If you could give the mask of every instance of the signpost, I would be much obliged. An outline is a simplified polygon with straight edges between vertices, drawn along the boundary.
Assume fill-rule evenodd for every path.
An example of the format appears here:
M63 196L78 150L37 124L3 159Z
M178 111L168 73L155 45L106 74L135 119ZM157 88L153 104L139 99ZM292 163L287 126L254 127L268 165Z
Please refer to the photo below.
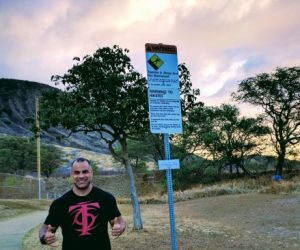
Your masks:
M181 110L179 86L178 71L177 49L174 45L152 44L146 43L146 50L147 73L148 91L148 99L150 119L150 131L153 133L182 133L182 123Z
M38 199L41 200L41 164L40 147L40 133L39 116L39 98L37 97L35 98L36 112L36 118L35 116L36 121L37 135L36 139L37 147L37 169L38 187Z
M145 45L146 51L147 79L148 83L148 103L149 107L150 129L151 133L160 133L164 134L164 142L165 160L159 161L159 170L166 170L168 195L169 213L172 249L173 250L177 250L176 230L174 210L172 179L172 169L180 169L179 160L171 160L171 155L169 141L169 134L182 133L182 123L180 97L178 71L177 48L173 45L156 44L148 43Z

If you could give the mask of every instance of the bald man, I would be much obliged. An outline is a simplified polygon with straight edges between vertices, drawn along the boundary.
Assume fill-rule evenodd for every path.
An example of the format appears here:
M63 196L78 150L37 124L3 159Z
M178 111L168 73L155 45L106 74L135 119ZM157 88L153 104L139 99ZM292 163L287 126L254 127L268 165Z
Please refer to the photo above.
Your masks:
M73 183L72 189L56 200L51 204L48 215L39 232L40 241L42 244L53 245L56 241L55 233L58 227L62 228L63 239L62 250L111 250L111 246L108 231L108 222L111 226L111 234L113 239L118 238L125 230L126 224L118 208L114 196L107 192L92 185L93 172L89 160L82 158L78 158L72 162L71 169L71 176Z

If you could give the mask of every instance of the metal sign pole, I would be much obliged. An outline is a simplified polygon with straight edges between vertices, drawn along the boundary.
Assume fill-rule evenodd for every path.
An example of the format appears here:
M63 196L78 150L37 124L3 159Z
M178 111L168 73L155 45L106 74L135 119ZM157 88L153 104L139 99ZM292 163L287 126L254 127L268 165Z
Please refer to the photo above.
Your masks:
M38 199L41 200L41 162L40 145L40 132L39 117L38 112L39 114L39 98L37 97L35 98L36 110L36 122L37 134L36 138L37 148L37 170L38 188Z
M151 133L163 134L164 140L165 160L158 160L158 166L160 170L166 170L166 174L168 195L169 214L172 250L177 250L176 232L174 210L172 179L172 169L180 169L180 164L178 159L171 159L169 140L169 134L173 134L182 133L182 122L180 98L180 90L178 72L177 47L174 45L170 45L147 43L145 44L146 54L147 77L148 87L148 101L149 107L150 129Z
M172 171L171 169L167 169L166 171L167 183L168 196L169 214L170 224L171 236L172 250L177 250L176 230L176 225L175 221L174 208L173 194L172 179ZM166 160L170 160L170 150L169 139L169 135L170 134L166 133L164 135L164 142L165 158Z

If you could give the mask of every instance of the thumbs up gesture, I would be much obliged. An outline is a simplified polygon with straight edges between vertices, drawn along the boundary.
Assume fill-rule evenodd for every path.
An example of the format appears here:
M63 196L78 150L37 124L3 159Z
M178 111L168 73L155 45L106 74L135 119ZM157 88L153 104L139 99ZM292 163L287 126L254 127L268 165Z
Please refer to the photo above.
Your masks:
M44 237L46 244L51 245L54 243L55 243L56 239L55 234L55 228L53 227L49 224L48 226L47 224L47 229L45 234Z
M112 230L112 239L115 239L119 237L125 230L126 224L122 217L121 216L119 217L115 217L112 222L111 220Z

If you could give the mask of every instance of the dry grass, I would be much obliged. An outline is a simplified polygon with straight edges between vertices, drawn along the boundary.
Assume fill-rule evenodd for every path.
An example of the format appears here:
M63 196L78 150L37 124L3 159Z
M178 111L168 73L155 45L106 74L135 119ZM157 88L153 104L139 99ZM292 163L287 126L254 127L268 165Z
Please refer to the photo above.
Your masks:
M188 201L175 203L175 210L178 250L194 250L205 249L209 250L224 249L228 250L265 249L279 250L284 249L294 250L299 249L300 243L300 217L293 216L300 213L300 197L296 195L249 194L237 195L210 197ZM121 204L120 209L125 219L128 223L128 227L124 234L118 239L112 241L112 249L117 250L122 250L126 249L135 250L146 250L153 249L160 250L171 249L170 238L168 208L168 204L147 204L141 206L144 229L139 231L132 231L132 209L130 204ZM40 249L49 250L61 249L59 244L54 248L40 245L37 238L38 232L38 226L26 235L23 241L23 250L36 250Z
M176 224L178 249L190 250L207 249L211 250L220 249L236 250L251 249L286 249L295 250L300 248L300 217L294 216L300 213L300 176L296 176L290 179L279 182L272 182L270 176L263 176L256 179L245 179L225 181L211 186L198 185L189 190L174 192ZM141 207L144 229L140 231L132 231L132 207L128 199L118 199L120 209L128 224L128 228L123 236L112 242L113 250L125 249L138 250L154 249L158 250L170 249L169 216L168 212L167 197L166 193L155 193L140 197ZM32 211L37 208L42 209L48 208L50 201L24 201L0 200L0 214L0 218L12 216L24 212ZM61 249L59 245L55 248L40 245L38 241L38 226L27 233L23 240L23 250L54 249ZM4 211L12 213L5 215Z
M40 200L14 200L8 199L10 200L4 199L0 199L0 220L6 219L34 211L48 209L49 205L50 205L50 201L44 200L38 201Z
M58 147L63 151L65 155L65 159L68 161L71 161L78 157L83 157L88 159L94 162L99 168L107 170L116 169L123 169L123 168L122 164L114 160L114 158L109 154L105 154L92 151L88 150L81 149L69 147L65 147L57 146Z
M270 174L265 176L261 176L255 179L246 177L242 179L234 179L220 182L216 184L212 185L197 185L190 189L182 191L174 191L174 200L175 202L191 200L199 198L208 197L212 197L222 195L224 195L254 193L279 194L300 193L300 176L296 176L288 180L284 180L277 182L272 181ZM166 203L168 199L167 193L163 192L156 192L154 193L145 195L139 198L140 204L157 204ZM117 201L122 204L131 203L130 199L121 198Z

